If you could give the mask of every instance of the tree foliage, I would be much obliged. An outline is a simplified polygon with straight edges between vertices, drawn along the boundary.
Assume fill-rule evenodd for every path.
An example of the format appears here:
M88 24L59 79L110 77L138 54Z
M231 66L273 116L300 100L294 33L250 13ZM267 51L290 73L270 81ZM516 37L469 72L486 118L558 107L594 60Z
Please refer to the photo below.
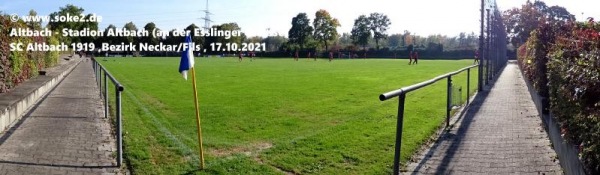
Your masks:
M101 41L108 44L120 44L121 42L125 42L122 37L109 36L105 36L100 39L100 41ZM105 27L104 33L107 34L111 29L112 31L116 30L116 26L115 26L112 24L110 24L106 29ZM96 44L99 46L100 44L101 43Z
M315 20L313 21L314 31L314 35L315 39L319 41L325 48L326 52L328 49L328 43L334 40L338 37L337 29L340 25L337 19L331 17L329 13L325 10L321 9L315 13Z
M40 30L42 28L41 25L41 21L28 21L30 22L26 22L27 26L31 29ZM37 12L34 10L32 9L30 10L28 15L31 16L37 16Z
M98 30L98 22L89 20L91 21L86 22L64 21L52 21L48 22L48 26L52 31L56 31L60 32L65 28L74 30L79 31L85 28L89 28L91 30ZM71 16L79 16L84 14L84 9L71 4L69 4L64 7L60 7L60 9L58 12L54 12L49 15L51 19L53 19L58 16L65 16L68 14ZM58 39L66 43L87 42L91 42L95 39L92 37L62 37ZM89 14L85 15L85 19L89 19L93 15Z
M189 25L183 30L191 32L190 34L192 38L192 42L199 45L204 43L204 37L201 36L197 36L194 31L197 29L200 29L200 27L199 27L192 23L192 24ZM174 43L184 42L184 38L182 37L177 37L180 39Z
M388 38L386 32L389 27L390 24L391 26L391 23L386 15L379 13L371 13L369 17L370 25L369 27L373 33L373 37L375 41L376 45L376 49L379 50L379 41L382 39Z
M289 31L288 34L289 39L288 42L291 45L297 45L301 49L305 48L309 40L312 36L314 30L312 26L310 26L310 19L308 18L306 13L299 13L297 16L292 19L292 26Z
M159 39L161 38L158 38L153 35L148 35L150 36L145 36L141 38L141 42L153 45L155 45L159 43ZM149 22L144 26L144 30L151 32L155 30L160 31L153 22Z
M168 36L166 37L164 41L166 44L175 45L180 43L184 41L184 37L182 36L175 36L175 33L176 29L173 29L168 32ZM208 41L208 38L207 39Z
M388 39L389 45L390 47L395 48L402 46L404 46L405 43L403 41L403 35L401 34L394 34L390 35Z
M224 23L226 24L222 24L216 27L218 31L219 30L232 31L236 30L237 31L241 31L241 27L239 27L237 23ZM220 38L220 42L225 43L235 43L239 44L246 39L246 37L244 33L242 33L241 36L237 36L227 39L223 37L218 37Z
M125 24L123 28L125 30L135 32L139 29L137 27L133 22L129 22ZM136 42L138 41L138 37L129 36L124 38L125 43L127 44L131 42L131 43Z
M372 37L370 29L370 21L367 16L363 15L361 15L355 20L353 28L351 32L351 37L353 41L353 44L363 46L364 50L368 44L369 39Z
M518 47L526 42L529 37L531 32L537 28L540 24L547 23L559 25L564 25L568 21L574 21L575 17L564 8L559 6L548 7L543 1L536 1L532 2L528 1L519 8L513 8L505 11L503 17L507 32L509 35L511 44L515 47Z
M285 36L280 36L279 35L275 36L270 36L265 38L260 42L264 42L265 43L267 47L267 51L276 51L281 49L283 45L287 42L287 38L283 37Z

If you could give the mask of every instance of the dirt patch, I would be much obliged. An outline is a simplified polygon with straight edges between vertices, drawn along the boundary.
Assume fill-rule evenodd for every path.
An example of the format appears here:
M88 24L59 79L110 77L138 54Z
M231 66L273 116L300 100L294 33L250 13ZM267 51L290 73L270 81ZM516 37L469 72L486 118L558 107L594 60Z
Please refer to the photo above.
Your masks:
M271 165L262 160L259 154L265 150L269 149L273 147L273 144L268 142L257 142L255 143L231 148L217 149L213 149L209 151L209 153L217 157L226 157L231 156L237 154L243 154L252 158L252 160L256 161L257 163L262 164L268 165L272 167L276 170L287 175L295 175L295 173L281 169L281 168Z
M236 154L243 154L249 156L259 153L263 151L272 147L273 147L272 143L266 142L258 142L252 144L235 147L231 148L219 149L213 149L209 151L209 153L217 157L225 157L230 156Z

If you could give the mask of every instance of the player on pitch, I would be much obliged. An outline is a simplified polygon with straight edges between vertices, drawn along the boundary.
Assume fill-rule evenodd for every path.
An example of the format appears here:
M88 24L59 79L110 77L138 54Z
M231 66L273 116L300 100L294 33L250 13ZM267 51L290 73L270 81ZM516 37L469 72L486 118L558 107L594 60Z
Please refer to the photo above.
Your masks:
M473 64L476 64L477 63L478 65L479 61L479 52L480 51L476 50L474 56L474 60Z
M416 50L414 53L414 64L418 64L418 56L419 58L418 53Z
M413 64L412 63L413 58L414 54L413 51L410 51L409 56L409 65Z
M297 51L296 49L294 56L294 60L297 61L298 61L299 55L298 49Z

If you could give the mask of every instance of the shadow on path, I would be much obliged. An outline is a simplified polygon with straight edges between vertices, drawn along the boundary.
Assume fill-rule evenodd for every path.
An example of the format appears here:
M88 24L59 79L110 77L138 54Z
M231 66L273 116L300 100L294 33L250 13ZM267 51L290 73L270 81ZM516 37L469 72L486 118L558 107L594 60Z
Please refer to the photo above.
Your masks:
M477 93L470 104L462 110L453 123L451 123L450 128L456 127L456 123L460 121L460 127L456 134L449 132L448 128L444 129L443 133L438 136L435 141L433 145L427 152L424 158L419 161L418 165L412 173L413 175L417 175L423 166L429 161L432 156L438 149L441 144L446 141L452 142L451 148L445 151L448 152L442 161L442 165L438 167L435 174L443 174L448 166L449 162L455 155L458 147L461 143L462 140L455 137L458 135L463 135L467 132L469 127L472 122L475 115L480 111L481 105L485 100L488 96L490 92L489 90L484 90ZM492 81L490 86L495 85ZM443 149L438 151L444 151Z

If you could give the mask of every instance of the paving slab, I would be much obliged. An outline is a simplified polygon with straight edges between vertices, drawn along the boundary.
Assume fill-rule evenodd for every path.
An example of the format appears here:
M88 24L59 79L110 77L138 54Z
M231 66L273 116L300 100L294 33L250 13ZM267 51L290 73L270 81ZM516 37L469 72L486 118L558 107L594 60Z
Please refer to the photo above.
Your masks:
M76 66L70 74L33 107L24 115L22 119L5 132L0 135L0 175L7 174L121 174L120 170L116 165L116 149L114 137L111 133L111 127L108 119L104 119L103 103L99 95L99 90L95 82L91 61L84 60ZM51 75L56 72L49 72Z
M491 88L485 90L479 94L465 112L463 116L458 119L455 124L449 131L442 133L437 141L419 155L416 160L410 163L403 174L563 174L555 153L544 129L538 112L530 96L525 83L515 63L509 63L505 68Z

